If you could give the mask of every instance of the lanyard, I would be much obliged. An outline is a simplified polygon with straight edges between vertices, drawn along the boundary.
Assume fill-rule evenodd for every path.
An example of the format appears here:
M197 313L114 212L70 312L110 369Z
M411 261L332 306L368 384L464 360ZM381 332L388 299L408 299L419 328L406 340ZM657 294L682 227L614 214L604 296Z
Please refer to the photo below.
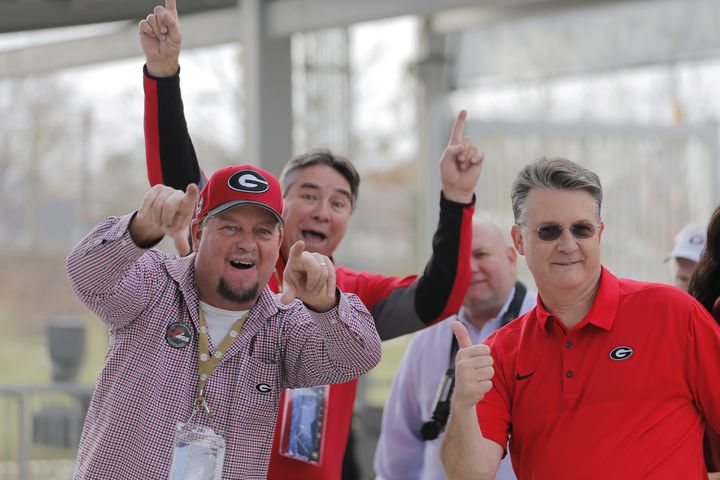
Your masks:
M198 362L199 379L198 386L198 396L195 403L197 407L204 409L208 418L212 420L213 415L205 398L205 388L207 382L223 355L230 347L239 334L250 312L249 310L240 318L235 322L228 333L211 356L209 352L209 342L208 329L203 311L199 308L199 320L200 330L198 346L199 353Z

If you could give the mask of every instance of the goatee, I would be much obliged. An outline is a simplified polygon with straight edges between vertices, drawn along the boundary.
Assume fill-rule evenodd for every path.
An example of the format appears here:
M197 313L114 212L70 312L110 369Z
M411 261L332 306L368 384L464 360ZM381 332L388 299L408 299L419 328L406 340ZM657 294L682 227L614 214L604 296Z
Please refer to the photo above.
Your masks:
M227 300L237 303L246 303L257 299L259 288L259 284L257 283L250 287L242 291L235 290L224 278L220 278L217 293Z

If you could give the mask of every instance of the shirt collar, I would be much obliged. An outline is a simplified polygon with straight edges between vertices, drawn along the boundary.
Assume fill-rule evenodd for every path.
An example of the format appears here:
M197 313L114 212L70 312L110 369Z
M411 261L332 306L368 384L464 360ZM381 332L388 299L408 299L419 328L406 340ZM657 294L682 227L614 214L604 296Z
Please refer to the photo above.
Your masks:
M458 312L457 317L468 329L474 342L482 341L494 331L498 329L501 325L503 317L507 311L514 297L516 288L514 285L505 303L499 312L498 315L488 321L481 330L469 321L466 309L463 305Z
M195 275L194 262L196 254L194 253L184 257L169 257L165 262L169 274L178 284L188 306L193 321L197 323L197 313L199 305L199 297L195 285ZM252 308L246 324L249 324L251 319L258 317L264 319L270 317L280 308L285 308L275 296L271 289L266 285L262 290L255 305ZM283 265L280 258L277 265Z
M598 291L592 306L581 322L576 325L573 329L578 329L583 327L589 323L608 331L612 329L616 315L619 302L619 283L617 278L610 272L605 267L601 266L601 276ZM548 324L552 322L551 318L553 315L544 308L540 294L538 293L536 309L536 314L539 324L542 328L543 332L547 332Z

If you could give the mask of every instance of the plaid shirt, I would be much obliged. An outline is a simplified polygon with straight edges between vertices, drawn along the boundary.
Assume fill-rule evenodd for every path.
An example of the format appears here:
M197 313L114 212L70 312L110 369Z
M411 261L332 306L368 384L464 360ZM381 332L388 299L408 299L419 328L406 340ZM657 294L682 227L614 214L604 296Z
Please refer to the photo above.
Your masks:
M194 255L184 258L173 257L154 249L147 250L137 247L129 236L127 227L132 215L120 218L112 217L98 226L75 247L68 258L68 272L71 283L78 297L108 325L110 333L109 347L86 418L80 443L75 479L167 479L171 459L175 423L189 420L197 393L198 373L198 299L194 284ZM253 308L242 331L232 346L223 356L207 384L206 396L214 415L213 428L225 437L227 443L223 479L260 479L266 476L280 395L283 389L349 381L370 370L380 360L380 343L371 316L356 296L343 293L337 308L323 314L312 313L297 300L286 307L266 286ZM189 325L194 336L184 348L173 348L165 340L166 328L174 321ZM256 387L261 384L271 385L271 392L262 392ZM197 423L206 424L205 415L196 415Z

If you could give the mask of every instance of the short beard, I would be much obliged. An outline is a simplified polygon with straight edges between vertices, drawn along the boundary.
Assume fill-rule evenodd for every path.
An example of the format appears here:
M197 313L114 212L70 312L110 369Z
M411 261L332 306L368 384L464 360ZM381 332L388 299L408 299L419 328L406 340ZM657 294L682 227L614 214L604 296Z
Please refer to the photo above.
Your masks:
M257 299L259 288L259 284L257 283L245 290L240 292L234 290L230 284L222 278L220 279L217 291L219 295L227 300L237 303L246 303Z

